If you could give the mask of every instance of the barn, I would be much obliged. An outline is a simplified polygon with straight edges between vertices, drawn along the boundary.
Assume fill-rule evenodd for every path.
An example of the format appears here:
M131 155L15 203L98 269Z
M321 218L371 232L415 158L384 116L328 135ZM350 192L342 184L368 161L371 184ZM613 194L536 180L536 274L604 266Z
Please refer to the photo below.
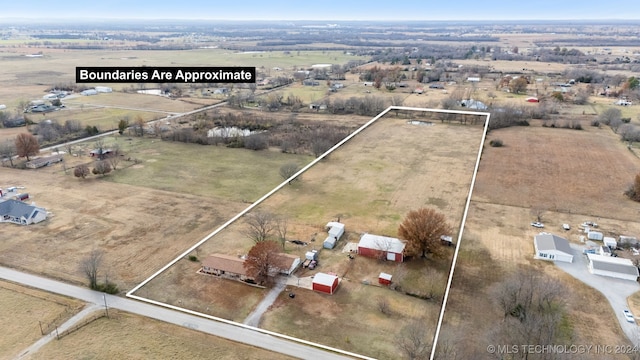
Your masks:
M324 273L318 273L313 277L312 284L312 290L328 294L332 294L336 291L339 281L338 276Z
M573 252L570 247L568 240L565 239L556 235L546 233L542 233L534 236L535 259L554 261L573 262Z
M606 256L595 254L587 254L589 260L589 264L588 266L589 270L592 274L611 277L628 280L636 281L639 275L638 269L630 259L625 259L616 257Z
M404 256L405 243L396 238L387 237L378 235L368 234L366 233L362 235L358 245L358 254L364 256L376 258L383 258L390 261L403 262Z

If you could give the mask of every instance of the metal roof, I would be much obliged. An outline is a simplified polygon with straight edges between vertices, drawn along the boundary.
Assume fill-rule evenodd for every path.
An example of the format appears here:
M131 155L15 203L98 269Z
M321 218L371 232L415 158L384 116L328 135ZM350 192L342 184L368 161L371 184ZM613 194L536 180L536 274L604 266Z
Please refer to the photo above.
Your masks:
M534 241L538 250L538 251L555 250L560 251L569 255L574 255L569 245L569 241L565 239L556 235L543 233L545 234L539 234L535 236Z
M587 254L588 258L592 265L593 269L598 270L607 271L630 275L639 276L639 272L637 267L633 263L631 260L627 259L613 257L594 254Z
M405 243L396 238L387 237L378 235L368 234L364 233L362 236L358 244L358 247L362 247L372 249L390 252L393 253L402 253L405 247Z

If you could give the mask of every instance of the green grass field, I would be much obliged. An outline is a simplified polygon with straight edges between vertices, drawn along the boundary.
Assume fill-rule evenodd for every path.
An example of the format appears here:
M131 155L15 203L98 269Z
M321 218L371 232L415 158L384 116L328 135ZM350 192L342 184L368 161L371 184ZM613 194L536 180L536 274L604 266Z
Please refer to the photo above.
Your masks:
M303 166L312 160L310 156L286 154L271 150L257 151L241 149L231 149L221 146L205 146L148 139L133 138L129 141L122 138L109 137L107 146L115 140L119 143L126 156L139 159L140 163L114 172L104 179L114 182L210 197L222 197L231 200L253 202L272 189L284 180L279 174L280 166L291 161Z

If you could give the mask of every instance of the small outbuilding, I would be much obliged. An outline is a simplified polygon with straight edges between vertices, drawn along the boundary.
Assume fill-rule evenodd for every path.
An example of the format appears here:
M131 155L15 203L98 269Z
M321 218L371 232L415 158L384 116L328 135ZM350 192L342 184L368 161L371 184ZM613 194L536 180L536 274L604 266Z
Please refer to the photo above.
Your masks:
M587 237L590 241L591 240L603 241L604 238L603 233L595 231L590 231L587 233Z
M333 249L337 241L339 241L344 232L345 227L343 223L335 222L329 222L326 226L328 234L327 238L323 241L323 247L329 249Z
M571 263L573 260L573 252L570 247L568 240L553 234L542 233L534 236L535 259L538 259L550 261L562 261Z
M616 249L617 247L617 242L615 238L611 237L604 237L603 240L603 245L608 247L612 249Z
M313 277L312 284L312 290L328 294L333 294L336 290L339 283L339 278L335 275L324 273L318 273Z
M381 272L379 276L378 281L381 284L386 285L390 285L392 280L392 276L393 275L382 272Z
M639 274L638 268L633 263L630 259L599 255L597 254L587 254L589 260L589 264L588 266L589 270L592 274L617 278L626 280L637 281Z

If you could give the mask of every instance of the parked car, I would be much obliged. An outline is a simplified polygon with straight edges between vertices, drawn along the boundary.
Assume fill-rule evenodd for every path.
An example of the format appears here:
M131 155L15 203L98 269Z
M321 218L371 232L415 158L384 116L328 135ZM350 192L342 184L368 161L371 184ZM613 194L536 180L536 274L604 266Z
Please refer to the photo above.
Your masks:
M531 226L538 228L544 228L544 224L540 223L542 222L533 222L532 221Z
M633 323L635 322L635 318L633 314L627 309L626 308L623 312L625 319L629 322Z
M314 270L317 265L317 261L316 260L312 260L308 266L308 269Z
M571 229L570 225L565 223L565 224L562 225L563 229L568 231L569 230Z

